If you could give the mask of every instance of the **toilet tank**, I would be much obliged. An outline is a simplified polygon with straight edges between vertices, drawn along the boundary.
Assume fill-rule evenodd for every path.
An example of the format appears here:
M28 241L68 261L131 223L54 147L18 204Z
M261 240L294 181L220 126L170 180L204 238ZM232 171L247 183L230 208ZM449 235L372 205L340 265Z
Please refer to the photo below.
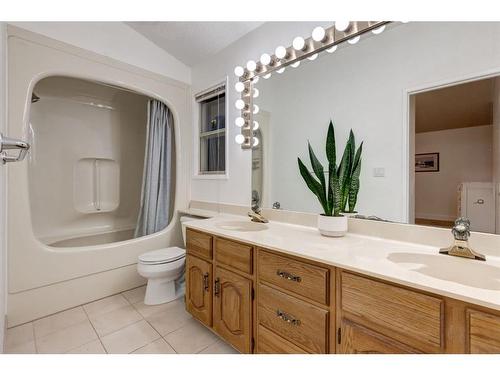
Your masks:
M185 215L186 216L181 216L180 219L182 229L182 233L184 246L186 246L186 228L184 224L185 223L189 221L200 220L205 219L201 217L200 217Z

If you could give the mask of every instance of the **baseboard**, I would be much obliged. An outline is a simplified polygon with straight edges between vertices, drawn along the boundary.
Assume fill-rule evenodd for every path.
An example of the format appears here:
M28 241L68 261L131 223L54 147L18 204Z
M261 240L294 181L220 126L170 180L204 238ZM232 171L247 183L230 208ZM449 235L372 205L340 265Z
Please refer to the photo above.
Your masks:
M17 293L8 294L8 307L6 320L6 324L8 328L22 324L105 297L125 291L145 284L146 280L137 273L136 264L127 266L83 277Z

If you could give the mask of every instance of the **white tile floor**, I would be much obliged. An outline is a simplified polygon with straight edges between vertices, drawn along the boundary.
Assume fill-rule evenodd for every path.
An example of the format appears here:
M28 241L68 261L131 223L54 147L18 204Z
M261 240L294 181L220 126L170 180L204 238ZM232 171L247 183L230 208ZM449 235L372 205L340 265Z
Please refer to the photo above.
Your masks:
M235 350L194 319L185 311L183 298L163 305L149 306L143 303L145 286L80 306L19 326L8 329L5 342L5 353L40 353L103 354L107 353L166 354L174 353L196 354L233 354Z

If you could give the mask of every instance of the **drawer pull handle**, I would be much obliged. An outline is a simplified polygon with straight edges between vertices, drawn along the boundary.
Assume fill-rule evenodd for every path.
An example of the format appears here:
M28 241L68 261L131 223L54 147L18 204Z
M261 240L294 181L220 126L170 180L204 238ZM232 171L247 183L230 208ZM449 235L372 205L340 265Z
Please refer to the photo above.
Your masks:
M277 274L278 276L287 280L298 282L301 282L301 277L299 276L297 276L285 271L277 270Z
M209 276L208 272L203 275L203 281L204 289L207 293L209 290L209 279L208 281Z
M214 294L217 298L219 296L220 292L220 279L218 278L216 278L214 284Z
M279 309L277 309L276 314L278 318L286 322L287 323L297 326L301 324L301 322L300 320L295 318L291 315Z

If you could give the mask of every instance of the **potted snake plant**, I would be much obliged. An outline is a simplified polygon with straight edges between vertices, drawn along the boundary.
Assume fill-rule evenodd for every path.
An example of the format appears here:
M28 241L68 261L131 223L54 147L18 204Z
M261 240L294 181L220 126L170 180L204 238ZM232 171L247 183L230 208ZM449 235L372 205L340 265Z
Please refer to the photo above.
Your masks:
M356 151L355 146L355 138L351 129L340 164L337 166L336 155L336 144L333 124L330 120L326 141L326 154L328 162L328 173L326 178L323 166L317 158L309 142L308 149L310 161L314 175L309 170L300 158L297 159L300 173L311 192L316 195L323 209L323 213L318 216L318 228L321 234L326 236L339 237L344 236L348 229L347 215L355 213L355 207L359 190L359 179L361 168L362 143Z

